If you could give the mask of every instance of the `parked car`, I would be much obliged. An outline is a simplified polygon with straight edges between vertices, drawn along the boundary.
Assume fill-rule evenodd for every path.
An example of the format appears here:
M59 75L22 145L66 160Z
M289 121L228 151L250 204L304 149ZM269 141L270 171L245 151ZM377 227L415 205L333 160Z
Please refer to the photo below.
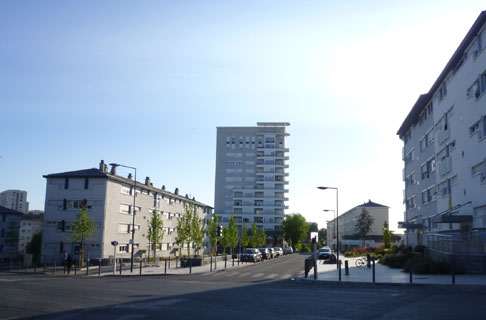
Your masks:
M253 248L247 248L241 255L241 261L248 261L257 262L262 261L262 256L261 252L257 249Z
M278 257L283 256L284 254L284 253L281 247L275 247L274 249Z
M327 260L331 258L331 251L329 247L323 247L319 249L318 254L318 259L323 260Z
M271 259L271 253L269 249L267 248L258 248L258 249L262 254L262 258L265 260Z
M270 250L270 255L272 259L277 257L277 254L275 250L273 249L275 248L268 248L269 252Z
M287 246L286 248L285 246L284 253L285 254L292 254L293 252L293 250L291 246Z

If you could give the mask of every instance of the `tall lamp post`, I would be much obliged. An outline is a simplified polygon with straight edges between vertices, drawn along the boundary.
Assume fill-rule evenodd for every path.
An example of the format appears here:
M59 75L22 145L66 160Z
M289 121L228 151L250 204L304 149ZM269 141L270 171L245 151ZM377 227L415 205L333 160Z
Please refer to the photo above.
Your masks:
M131 273L133 273L134 255L134 242L135 228L136 200L136 194L137 174L137 169L134 167L124 165L115 163L110 163L111 166L116 167L123 167L131 169L135 170L134 171L134 179L133 200L133 214L131 233L132 231L131 242L131 268L130 266Z
M337 256L337 265L339 272L339 281L341 281L341 272L339 255L340 251L339 240L339 224L338 219L339 215L338 206L338 188L334 187L317 187L318 189L323 190L332 189L336 190L336 236Z

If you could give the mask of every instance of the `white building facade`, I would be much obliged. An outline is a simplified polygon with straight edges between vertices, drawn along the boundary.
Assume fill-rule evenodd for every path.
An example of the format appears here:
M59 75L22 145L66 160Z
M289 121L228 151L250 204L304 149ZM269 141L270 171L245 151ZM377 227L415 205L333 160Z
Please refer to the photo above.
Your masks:
M147 177L144 183L137 182L135 208L133 206L134 181L131 173L127 178L117 175L114 166L109 173L107 167L102 160L99 167L90 169L46 175L47 183L44 217L43 253L48 262L59 261L64 250L76 254L79 249L79 244L73 242L68 238L77 215L83 206L88 207L88 216L93 219L96 229L93 239L87 242L85 252L92 258L108 259L113 257L115 250L117 258L131 258L131 234L134 212L135 216L134 256L138 258L153 254L149 250L148 232L149 222L155 209L163 219L164 235L161 245L157 249L157 256L167 256L181 249L176 244L176 235L177 218L185 214L186 208L191 204L195 206L197 214L206 223L212 212L212 207L185 196L180 196L177 187L174 193L166 191L164 186L156 189ZM112 240L119 242L115 248L111 244Z
M288 154L289 150L286 146L286 138L290 135L285 131L289 123L270 122L258 123L256 127L217 127L217 136L215 195L215 211L223 225L227 224L233 212L240 227L246 222L248 229L254 222L259 229L264 229L268 236L282 237L281 225L288 205L286 205L288 189Z
M356 232L356 225L359 217L365 209L373 220L370 231L366 236L364 240L365 246L377 247L384 244L383 227L385 221L389 222L389 207L373 202L370 199L368 202L355 207L340 215L337 220L335 217L333 220L327 221L327 244L335 251L337 247L337 240L339 237L340 249L344 250L363 246L363 241ZM400 240L400 236L394 235L392 239L393 244L399 244Z
M412 246L420 244L430 246L437 240L447 236L451 239L456 235L469 236L473 232L481 232L486 229L486 45L486 11L483 10L427 94L421 95L404 121L397 134L404 143L403 154L404 165L403 176L405 182L404 199L406 209L401 227L405 228L405 243Z
M0 206L21 212L27 214L29 210L29 204L27 201L27 192L22 190L14 190L10 189L0 193Z
M43 215L39 214L33 215L35 214L26 214L21 216L20 225L19 223L18 252L26 253L27 246L32 240L33 236L37 234L42 233L43 229Z

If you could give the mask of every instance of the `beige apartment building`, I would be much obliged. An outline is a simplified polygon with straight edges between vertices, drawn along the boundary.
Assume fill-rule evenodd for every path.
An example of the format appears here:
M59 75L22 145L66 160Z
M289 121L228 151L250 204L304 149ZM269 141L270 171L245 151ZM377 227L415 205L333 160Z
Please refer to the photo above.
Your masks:
M335 251L337 247L337 231L339 231L339 240L341 249L345 250L350 248L361 247L363 243L356 231L356 225L359 216L365 209L373 219L371 230L365 238L365 246L369 246L376 247L384 244L383 241L383 231L384 222L389 220L389 207L373 202L370 199L368 202L353 208L336 218L327 222L327 244ZM400 236L394 235L392 238L392 244L398 244L402 240ZM336 223L338 219L338 226Z
M191 203L195 206L197 214L202 218L205 224L210 217L213 208L186 195L181 195L177 187L173 193L166 190L164 185L159 188L155 187L148 176L143 183L137 181L136 191L134 191L134 178L130 173L127 178L116 174L116 167L112 167L110 172L102 159L98 168L50 174L44 176L47 181L44 221L43 254L48 262L61 261L64 249L76 257L80 245L69 240L69 235L77 215L83 206L88 207L88 214L94 221L97 230L92 240L88 241L85 250L91 259L109 259L113 257L115 249L117 258L131 258L131 233L133 222L133 213L135 215L134 257L142 258L148 254L149 244L147 237L150 220L154 209L161 215L165 232L162 243L158 249L157 256L166 256L176 253L180 248L176 244L176 234L177 218L185 214L186 207ZM136 193L135 209L133 206L134 192ZM112 241L118 241L117 247L112 246Z

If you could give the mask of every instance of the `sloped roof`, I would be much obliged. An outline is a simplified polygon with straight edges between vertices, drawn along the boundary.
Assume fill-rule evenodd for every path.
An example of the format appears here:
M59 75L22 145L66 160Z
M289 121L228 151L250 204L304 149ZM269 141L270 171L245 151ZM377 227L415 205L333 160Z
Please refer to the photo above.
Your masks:
M0 213L13 214L23 215L23 213L15 210L11 209L1 206L0 207Z
M364 208L375 207L375 208L377 207L381 207L390 208L387 206L383 205L373 202L370 200L368 202L361 205L357 206L357 208L364 207Z
M108 177L108 174L101 171L101 170L94 168L90 168L92 169L88 169L58 173L46 175L42 176L45 178L55 178L86 177L97 177L101 178L104 177Z

